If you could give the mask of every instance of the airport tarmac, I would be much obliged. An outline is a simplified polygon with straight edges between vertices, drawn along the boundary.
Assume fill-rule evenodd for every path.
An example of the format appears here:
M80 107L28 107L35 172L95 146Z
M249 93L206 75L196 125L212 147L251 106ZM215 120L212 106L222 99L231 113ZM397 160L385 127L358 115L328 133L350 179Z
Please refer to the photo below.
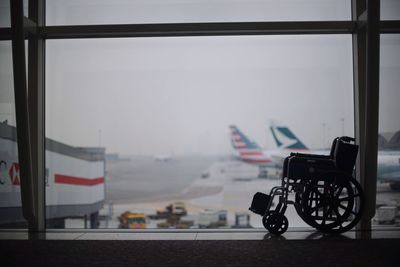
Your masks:
M261 217L253 213L248 210L254 194L260 191L268 194L272 187L280 184L280 174L274 169L268 169L268 178L264 179L258 178L258 168L238 161L226 160L212 162L209 167L205 169L185 188L179 192L172 193L162 196L156 196L154 200L146 201L138 200L132 203L113 204L113 218L108 224L108 228L118 228L118 216L125 211L140 212L147 214L153 214L157 211L176 201L184 202L190 218L196 222L197 214L205 209L218 210L227 210L227 215L228 225L234 225L235 221L235 213L240 212L244 212L250 214L250 225L253 227L262 227ZM289 207L286 214L288 216L290 226L299 227L307 226L298 216L293 207ZM157 221L149 223L148 228L156 227Z
M174 162L155 162L152 158L142 162L133 162L117 163L106 171L114 179L118 179L115 172L115 165L127 176L136 173L136 177L132 177L132 181L126 180L120 181L114 180L115 184L108 185L107 189L119 189L109 195L118 197L118 190L133 190L130 194L125 192L120 199L108 199L108 202L113 202L111 209L107 204L100 214L113 213L110 220L101 222L100 228L119 228L118 216L126 211L139 212L150 215L172 203L179 201L184 203L188 212L186 219L193 220L196 226L198 214L206 209L227 211L227 226L235 225L235 213L248 213L250 217L250 226L256 228L263 228L260 216L249 211L253 195L257 192L269 193L272 187L279 185L281 181L279 172L272 168L268 169L268 178L258 178L258 168L238 161L228 159L202 158L203 161L192 159L188 161L181 159ZM400 192L392 191L387 183L378 183L377 206L400 206ZM297 214L294 207L290 205L285 214L288 218L290 227L308 227ZM83 227L81 222L68 220L66 228L78 228ZM146 228L156 228L160 220L149 220ZM150 165L152 166L151 174L142 175ZM141 192L152 192L144 194L135 194ZM151 179L147 182L139 179ZM116 184L125 187L117 188ZM127 167L133 164L137 167ZM377 223L377 218L372 222ZM131 199L127 198L129 194ZM149 175L154 177L148 178Z

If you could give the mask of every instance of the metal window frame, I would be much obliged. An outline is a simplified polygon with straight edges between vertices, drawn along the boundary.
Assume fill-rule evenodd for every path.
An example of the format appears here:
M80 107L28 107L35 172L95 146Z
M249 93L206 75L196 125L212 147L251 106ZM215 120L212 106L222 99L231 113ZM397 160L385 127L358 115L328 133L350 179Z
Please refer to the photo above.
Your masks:
M376 206L377 172L378 140L379 114L379 92L380 34L382 26L389 26L386 30L395 30L396 23L380 22L380 1L352 0L352 19L357 22L358 26L356 30L353 34L353 68L354 86L355 136L360 148L356 164L356 178L363 187L365 196L364 214L357 228L362 235L370 236L371 224L371 219L375 216Z
M3 29L0 34L3 34L2 39L8 35L12 41L13 70L17 129L18 154L20 166L21 188L22 212L24 217L27 221L29 231L34 232L40 232L45 230L45 205L44 170L45 166L44 137L45 133L44 126L44 57L45 53L44 46L45 42L39 33L39 26L44 25L44 1L40 0L29 2L29 18L25 17L23 13L23 0L18 0L14 1L10 0L11 25L11 29ZM27 76L26 69L25 40L28 39L28 74Z
M21 177L29 177L21 186L24 216L28 219L30 231L45 232L45 189L44 184L45 162L45 108L45 39L100 38L163 37L182 36L217 36L250 35L343 34L353 34L353 62L355 133L360 146L360 153L356 166L357 177L365 189L367 198L366 213L358 229L371 230L370 221L375 212L376 180L371 173L376 173L376 168L379 103L379 33L400 34L400 21L379 21L380 1L352 0L352 21L247 22L143 24L102 25L45 26L45 0L29 0L29 18L24 18L22 0L10 0L12 23L12 28L0 28L0 40L12 40L16 110L20 169ZM28 83L26 83L24 39L29 39ZM27 84L29 88L29 95L27 91Z
M29 21L34 24L32 32L28 37L28 92L31 139L32 167L33 174L34 194L33 202L35 206L36 215L36 219L32 224L31 231L40 232L45 230L45 183L44 179L45 175L45 127L44 123L45 117L45 39L39 33L39 28L45 25L45 0L30 0L28 12Z
M12 48L13 68L14 84L15 106L17 130L18 154L20 169L20 173L22 212L25 219L27 220L29 229L35 227L31 224L37 220L35 209L37 207L33 201L34 193L32 162L32 157L31 150L32 146L31 137L28 98L28 92L26 76L25 39L25 21L23 13L23 1L10 1L11 23Z

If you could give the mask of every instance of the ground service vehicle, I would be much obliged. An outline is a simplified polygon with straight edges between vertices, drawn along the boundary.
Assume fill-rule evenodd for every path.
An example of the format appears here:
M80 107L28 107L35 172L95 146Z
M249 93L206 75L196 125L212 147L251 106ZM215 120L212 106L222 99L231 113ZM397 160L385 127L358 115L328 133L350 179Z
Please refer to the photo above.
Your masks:
M172 216L173 215L179 216L183 216L187 215L187 211L184 203L182 202L176 202L166 206L164 209L158 210L157 210L156 214L150 215L149 214L149 218L154 219L166 219Z
M118 218L120 222L119 228L131 229L142 229L146 228L146 218L144 214L142 213L136 213L128 211L127 211L123 213Z

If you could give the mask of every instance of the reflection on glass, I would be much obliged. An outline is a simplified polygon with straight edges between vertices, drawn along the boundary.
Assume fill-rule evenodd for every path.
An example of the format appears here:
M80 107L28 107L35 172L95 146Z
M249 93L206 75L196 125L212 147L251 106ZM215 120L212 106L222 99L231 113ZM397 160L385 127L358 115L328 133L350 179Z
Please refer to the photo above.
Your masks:
M322 1L306 0L255 0L251 1L243 0L230 1L222 0L207 1L199 0L187 0L183 1L171 0L139 0L129 1L119 0L110 2L106 0L92 0L88 1L74 0L65 1L59 0L47 0L46 7L47 16L46 21L48 25L111 24L156 23L214 22L235 22L258 21L281 21L286 20L297 21L347 20L351 20L351 0L326 0Z
M10 8L10 0L0 0L0 28L3 27L11 27ZM28 0L24 0L23 2L24 8L24 16L28 17L28 8L29 2Z
M21 206L20 185L19 166L18 161L16 125L14 92L12 66L11 42L2 41L0 44L0 68L0 228L26 228L26 222L23 217Z
M397 115L400 114L400 107L397 100L400 99L400 35L381 35L381 50L380 73L379 119L378 160L377 208L376 215L373 221L374 224L383 225L399 225L397 216L400 203L400 122Z
M264 168L264 156L271 159L271 153L279 146L300 143L310 149L328 150L333 138L342 135L353 135L352 59L351 36L344 35L314 36L251 36L219 37L52 40L47 42L46 65L46 135L57 145L46 153L46 168L48 172L47 205L56 207L47 215L60 219L56 212L68 207L70 212L61 225L67 227L89 227L89 224L112 228L151 228L262 227L261 218L248 211L253 194L258 191L269 192L270 188L280 183L281 160ZM234 148L230 128L234 124L251 141L247 142L269 152L241 159ZM283 134L277 134L273 139L270 127L271 123L276 126L286 126L299 138L295 142ZM293 210L288 209L289 226L306 226ZM86 158L90 150L98 153L94 159ZM101 153L105 153L106 163L104 168ZM285 150L281 155L286 156L290 150Z

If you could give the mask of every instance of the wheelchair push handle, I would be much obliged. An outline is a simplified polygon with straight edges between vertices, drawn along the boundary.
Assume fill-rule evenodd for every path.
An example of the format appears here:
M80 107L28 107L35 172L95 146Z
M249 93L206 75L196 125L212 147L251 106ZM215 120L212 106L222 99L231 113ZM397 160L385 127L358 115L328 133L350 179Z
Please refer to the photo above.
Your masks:
M355 142L355 138L354 138L347 136L343 136L339 138L341 139L339 140L341 140L348 143Z

